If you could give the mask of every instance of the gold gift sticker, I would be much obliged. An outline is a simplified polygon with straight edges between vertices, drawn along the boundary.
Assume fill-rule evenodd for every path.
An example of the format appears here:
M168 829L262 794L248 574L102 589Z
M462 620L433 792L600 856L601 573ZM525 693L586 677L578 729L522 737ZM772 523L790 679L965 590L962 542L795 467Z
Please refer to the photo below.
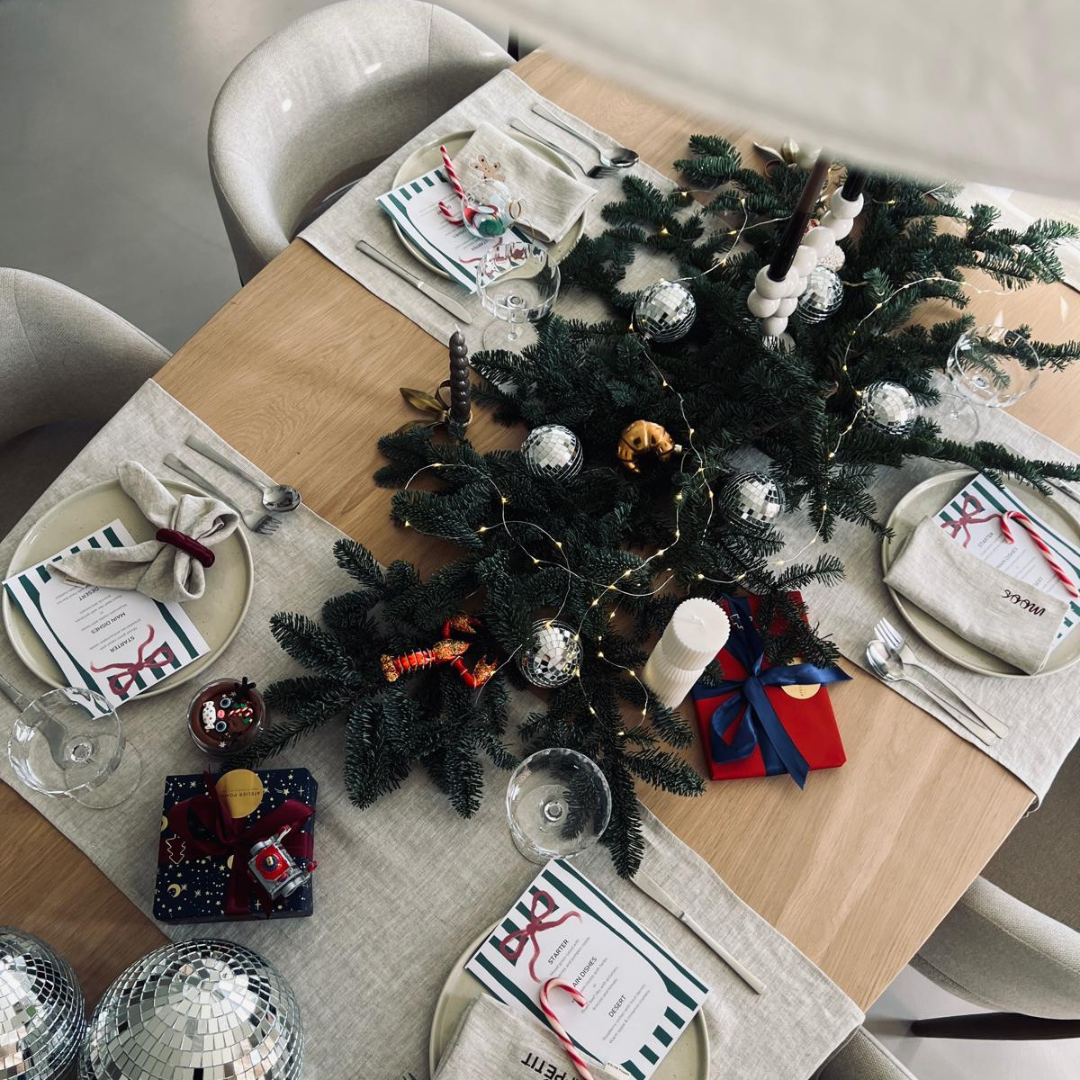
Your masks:
M233 818L245 818L259 807L264 795L264 787L262 781L255 772L243 769L237 769L221 775L216 782L216 789L224 797L226 805Z
M817 693L820 688L820 684L796 684L782 686L782 690L791 697L800 700L805 700L811 698ZM791 663L791 666L803 663L803 658L796 656Z

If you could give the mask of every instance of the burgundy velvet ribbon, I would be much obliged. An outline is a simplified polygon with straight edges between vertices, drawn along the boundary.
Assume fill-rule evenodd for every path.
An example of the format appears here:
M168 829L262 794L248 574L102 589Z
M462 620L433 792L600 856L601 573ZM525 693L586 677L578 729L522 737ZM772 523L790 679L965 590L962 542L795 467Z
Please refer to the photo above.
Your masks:
M169 828L184 841L184 856L178 860L167 851L164 839L159 843L159 864L191 861L200 856L220 857L233 855L233 863L227 884L224 911L227 916L249 915L252 879L248 867L252 846L259 841L269 839L288 826L293 830L284 838L282 845L294 859L310 861L313 853L313 836L299 830L314 813L313 808L297 800L289 799L248 827L242 828L243 819L234 818L228 808L225 796L218 792L212 773L208 769L204 774L207 792L176 803L166 815ZM270 899L268 893L258 900L266 913L270 912ZM206 835L197 835L192 826L193 820L203 827Z
M192 537L175 530L164 528L159 528L154 536L156 540L173 546L184 552L207 568L213 565L215 558L213 551Z

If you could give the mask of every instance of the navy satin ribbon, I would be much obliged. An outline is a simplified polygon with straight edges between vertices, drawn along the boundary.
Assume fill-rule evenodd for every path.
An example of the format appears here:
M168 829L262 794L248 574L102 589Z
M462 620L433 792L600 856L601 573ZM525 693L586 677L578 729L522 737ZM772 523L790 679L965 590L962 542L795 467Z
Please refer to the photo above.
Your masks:
M804 787L809 770L808 764L784 727L765 690L769 686L827 684L851 679L836 666L822 667L806 664L776 666L762 672L764 645L753 621L748 603L743 597L728 597L729 604L734 616L731 635L725 647L748 673L743 680L731 679L702 690L709 696L732 694L713 713L710 723L710 745L714 761L720 764L743 760L751 755L756 747L760 746L767 774L788 772L800 788ZM729 743L724 735L741 713L743 718Z

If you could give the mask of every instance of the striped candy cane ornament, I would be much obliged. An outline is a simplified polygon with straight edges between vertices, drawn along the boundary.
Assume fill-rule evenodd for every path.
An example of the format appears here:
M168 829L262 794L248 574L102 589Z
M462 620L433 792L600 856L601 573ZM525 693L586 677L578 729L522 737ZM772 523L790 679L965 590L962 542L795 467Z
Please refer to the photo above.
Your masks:
M445 146L440 146L440 152L448 181L451 185L460 203L464 196L464 189L453 166L450 156ZM438 205L440 210L450 223L457 225L463 224L463 219L460 210L454 210L446 201L440 201Z
M588 1003L583 995L569 982L558 978L551 978L543 985L539 997L540 1006L549 1024L563 1045L578 1071L581 1080L594 1080L587 1065L552 1008L549 999L550 991L558 989L565 990L579 1007L583 1007Z
M1008 511L1000 516L1002 533L1008 544L1015 543L1009 521L1015 521L1025 529L1055 575L1063 585L1071 598L1080 600L1080 591L1065 570L1055 559L1052 551L1038 533L1034 524L1026 515L1018 511Z

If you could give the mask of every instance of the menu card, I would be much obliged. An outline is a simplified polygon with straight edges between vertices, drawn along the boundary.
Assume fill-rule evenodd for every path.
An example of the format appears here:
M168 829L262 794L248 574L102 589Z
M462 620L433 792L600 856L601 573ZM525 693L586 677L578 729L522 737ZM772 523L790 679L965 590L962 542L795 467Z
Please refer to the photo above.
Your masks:
M1010 525L1013 543L1006 541L1001 525L1001 515L1009 511L1019 511L1029 518L1058 561L1076 580L1080 582L1080 547L1053 528L1013 494L996 484L983 473L969 482L937 515L942 526L955 541L982 560L1022 582L1069 603L1069 609L1055 639L1055 644L1072 632L1080 622L1080 604L1073 600L1025 529L1015 522Z
M476 267L487 251L501 243L502 237L481 238L474 235L461 225L452 224L439 209L439 201L445 201L452 206L457 205L458 198L441 169L437 168L380 196L377 201L382 208L431 263L472 292L476 291Z
M566 994L557 990L548 1002L579 1049L602 1065L619 1068L637 1080L647 1080L694 1017L710 991L699 978L564 859L549 862L465 966L497 999L528 1011L546 1025L539 1003L540 988L551 978L562 978L574 985L588 1002L582 1008Z
M75 583L49 568L51 564L86 547L129 547L136 542L119 518L69 548L8 578L2 583L11 601L25 616L63 672L69 686L81 686L101 694L115 708L211 650L180 604L159 602L139 592Z

